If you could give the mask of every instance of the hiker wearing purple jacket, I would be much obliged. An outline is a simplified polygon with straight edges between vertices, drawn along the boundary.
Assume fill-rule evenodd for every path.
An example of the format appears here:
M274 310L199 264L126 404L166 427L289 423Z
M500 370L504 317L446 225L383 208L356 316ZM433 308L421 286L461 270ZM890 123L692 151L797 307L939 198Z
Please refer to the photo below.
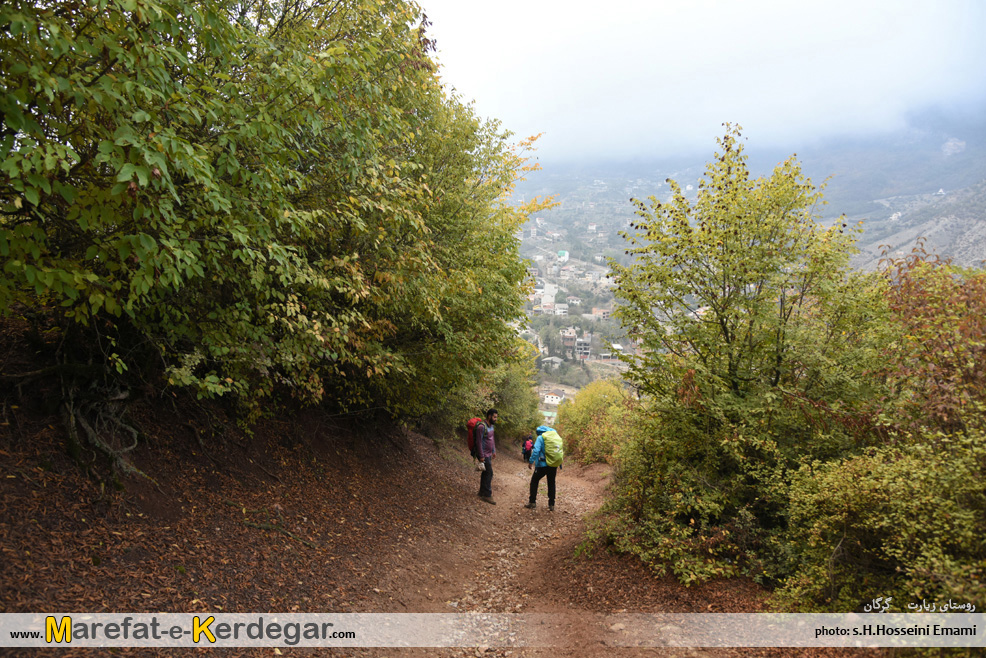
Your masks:
M486 412L486 422L476 424L474 431L474 444L478 460L483 464L484 469L481 473L479 496L485 503L496 504L492 497L492 481L493 477L492 460L496 454L494 435L494 426L498 418L498 412L494 407Z

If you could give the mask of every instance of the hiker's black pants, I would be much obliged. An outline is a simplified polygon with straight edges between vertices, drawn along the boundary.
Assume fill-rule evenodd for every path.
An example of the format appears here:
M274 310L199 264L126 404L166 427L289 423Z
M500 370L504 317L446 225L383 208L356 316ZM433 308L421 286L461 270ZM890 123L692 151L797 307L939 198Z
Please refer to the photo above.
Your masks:
M530 488L529 503L535 503L537 498L538 484L542 478L547 477L548 500L549 506L553 506L555 502L555 495L556 491L555 482L557 467L545 466L547 467L535 467L530 482Z
M493 475L492 460L490 456L486 456L484 461L485 469L481 474L480 486L479 491L479 495L485 497L492 497L492 483Z

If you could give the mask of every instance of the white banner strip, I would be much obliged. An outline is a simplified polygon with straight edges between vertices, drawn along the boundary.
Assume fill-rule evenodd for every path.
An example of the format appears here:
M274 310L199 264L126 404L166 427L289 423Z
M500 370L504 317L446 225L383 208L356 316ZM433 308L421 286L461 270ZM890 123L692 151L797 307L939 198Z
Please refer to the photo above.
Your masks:
M603 645L615 647L986 647L986 616L979 614L630 614L607 615L575 612L571 614L389 614L385 613L311 614L255 613L244 614L174 613L95 614L75 613L0 614L0 647L481 647L567 647L570 630L577 625L581 639L594 629Z
M615 615L607 618L608 630L619 632L612 639L612 646L634 647L890 647L986 647L986 617L982 614L911 614L907 613L857 614L763 614L633 614Z

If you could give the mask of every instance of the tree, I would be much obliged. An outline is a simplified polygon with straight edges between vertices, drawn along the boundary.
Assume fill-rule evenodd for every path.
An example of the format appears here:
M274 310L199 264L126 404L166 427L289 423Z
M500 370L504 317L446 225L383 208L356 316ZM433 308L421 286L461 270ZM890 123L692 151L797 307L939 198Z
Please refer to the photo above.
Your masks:
M540 423L542 417L538 412L539 399L537 392L536 373L533 366L533 352L527 351L527 358L508 364L499 370L495 379L495 385L491 402L499 411L498 431L501 441L523 436L530 432Z
M515 209L506 202L512 185L529 169L523 153L533 139L514 147L498 123L479 121L471 108L443 90L417 6L400 0L321 3L310 0L196 0L110 0L100 3L15 1L0 5L0 55L7 91L0 100L0 245L5 275L0 282L0 312L24 312L67 337L58 356L63 373L92 362L104 387L180 387L202 396L232 395L254 416L279 401L318 403L345 411L378 408L398 417L417 417L478 371L486 378L516 352L508 322L522 312L524 271L514 233L537 203Z
M884 272L888 280L887 290L892 322L897 334L886 350L886 367L879 372L891 381L894 392L890 400L902 413L888 411L897 425L911 430L934 429L953 434L986 429L986 275L983 271L956 267L949 260L929 255L920 244L910 255L900 258L885 258Z
M542 316L539 318L535 318L535 326L541 325L539 331L539 335L542 345L546 347L548 356L564 356L564 348L560 334L560 325L556 319L557 316Z
M708 165L693 205L673 180L670 203L636 201L638 218L627 237L634 262L625 267L611 261L621 303L613 314L642 346L642 355L622 357L630 366L629 378L645 396L658 429L655 434L639 437L624 464L624 505L662 553L686 579L736 569L714 556L740 557L753 574L777 571L764 565L784 553L779 539L786 524L788 472L804 458L833 458L856 449L856 409L871 395L862 374L878 358L871 328L881 316L881 283L877 278L854 275L846 267L855 236L842 221L826 228L816 223L815 210L822 193L805 178L793 157L776 167L770 177L751 179L738 128L728 126L714 160Z
M629 331L643 338L646 355L631 361L636 380L647 392L658 395L672 394L685 372L693 368L710 385L709 393L726 392L740 398L765 385L771 387L807 384L813 373L798 346L817 325L811 322L833 301L834 287L844 283L854 234L841 222L827 228L816 224L813 212L822 195L803 175L793 158L778 166L768 179L751 180L738 128L730 128L719 143L723 150L708 167L693 207L675 182L669 180L674 198L666 205L651 196L650 208L639 200L635 233L626 234L635 262L627 268L611 262L618 285L616 293L623 303L613 313ZM833 354L841 349L841 326L830 328L821 345Z
M452 388L445 392L445 397L417 420L417 427L435 438L451 435L454 428L461 428L467 418L483 415L488 408L497 408L499 412L498 435L502 441L525 434L538 424L539 415L537 411L539 400L536 387L534 364L536 360L534 347L517 337L511 357L492 369L475 369L470 376L456 381Z

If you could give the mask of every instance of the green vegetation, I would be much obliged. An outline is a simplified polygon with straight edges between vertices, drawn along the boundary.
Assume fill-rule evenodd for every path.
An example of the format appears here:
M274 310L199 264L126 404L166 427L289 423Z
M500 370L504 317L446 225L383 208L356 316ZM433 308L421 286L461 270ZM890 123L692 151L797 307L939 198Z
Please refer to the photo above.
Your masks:
M986 441L986 320L986 273L959 269L921 253L887 263L881 274L863 275L847 269L855 235L843 222L827 228L817 224L815 212L822 196L792 159L780 164L769 177L751 179L737 129L729 128L692 204L677 189L671 203L639 203L635 232L626 236L636 260L630 268L612 264L619 283L619 318L646 349L631 359L628 378L641 394L639 401L591 387L560 409L558 423L582 460L615 460L618 490L606 524L609 540L662 572L673 572L684 584L718 576L746 575L778 587L777 605L802 610L854 610L878 596L892 596L903 611L909 601L954 599L986 606L979 583L986 563Z
M558 410L557 428L560 434L569 439L569 451L582 463L603 462L616 458L618 449L626 443L628 424L634 422L634 414L638 412L636 401L625 391L620 379L595 380L581 390L575 398L563 401Z
M781 593L781 601L793 608L800 599L830 602L833 607L848 607L877 590L901 602L952 599L982 607L986 602L981 584L986 573L986 348L986 274L981 270L962 270L927 254L920 248L907 257L888 261L884 267L888 282L886 299L894 332L883 353L885 364L871 375L889 383L887 396L872 401L873 412L882 422L870 431L882 438L878 446L841 461L807 464L795 475L792 486L791 524L793 541L805 553Z
M235 399L248 419L292 400L341 410L382 409L397 418L418 418L444 406L481 408L504 396L517 396L507 365L525 354L507 323L522 312L524 271L514 233L538 203L515 209L504 201L525 168L523 152L532 139L513 147L497 124L480 122L468 105L444 93L416 5L400 0L321 3L305 0L231 1L111 0L87 2L13 0L0 6L0 65L6 74L0 102L0 252L4 259L0 311L24 317L47 346L69 393L92 383L104 390L168 387Z
M576 306L570 307L569 312L572 316L591 313L594 308L611 308L613 303L613 294L607 290L598 287L575 283L566 283L566 292L556 301L565 302L568 295L578 297L582 303Z

